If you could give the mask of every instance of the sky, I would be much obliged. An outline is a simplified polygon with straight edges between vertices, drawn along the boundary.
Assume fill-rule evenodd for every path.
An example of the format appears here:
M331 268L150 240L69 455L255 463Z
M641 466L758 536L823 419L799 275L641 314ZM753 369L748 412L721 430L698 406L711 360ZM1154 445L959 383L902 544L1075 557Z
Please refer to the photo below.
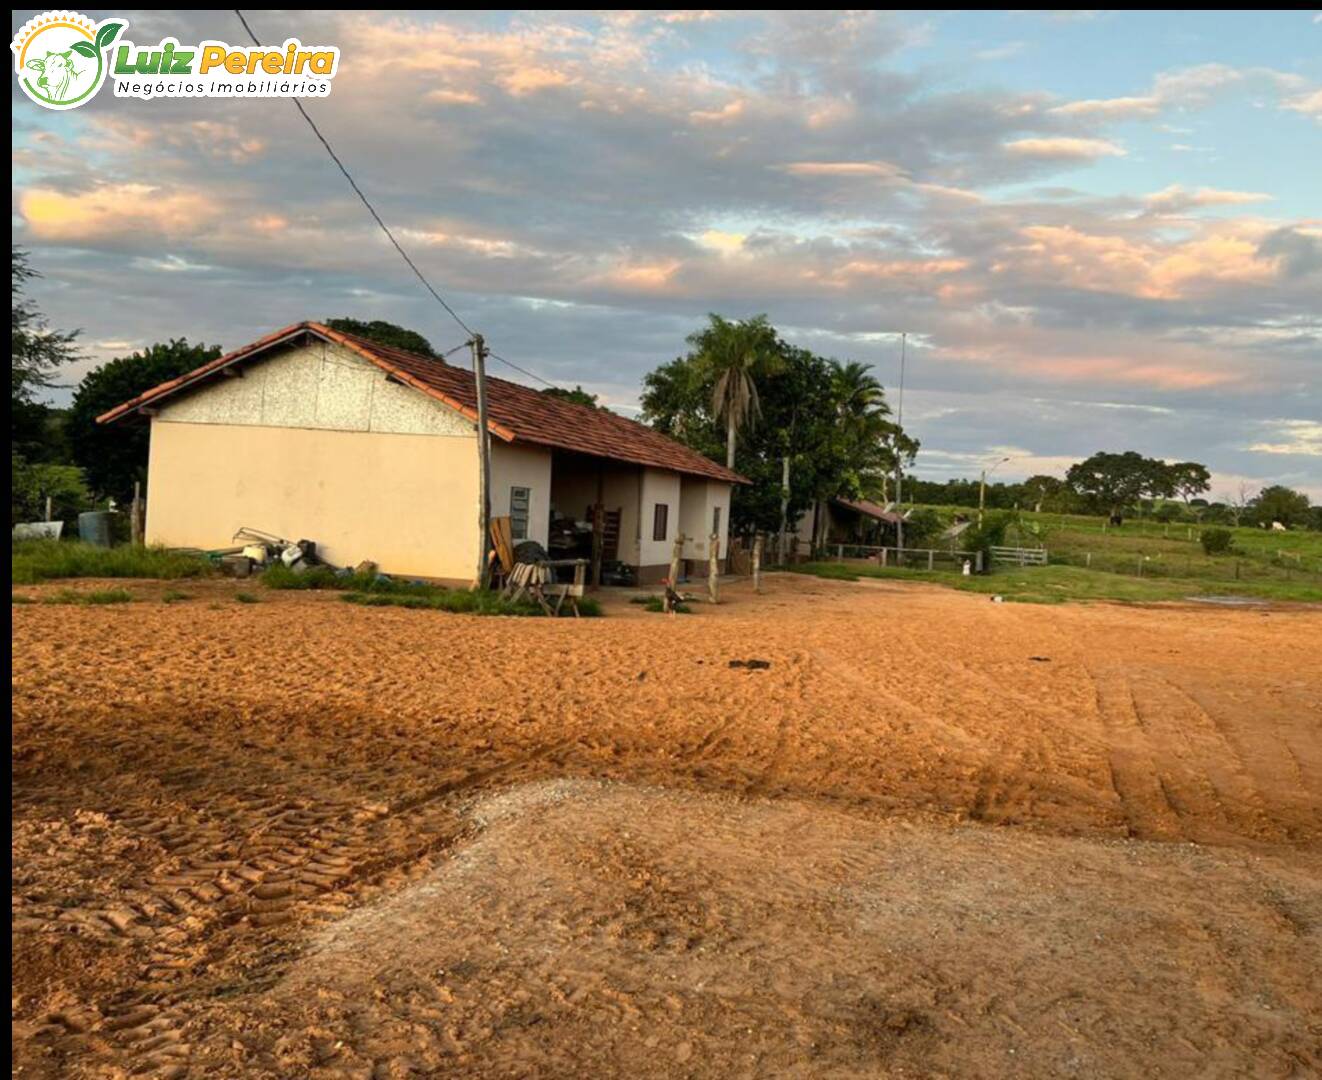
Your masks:
M896 401L902 331L907 336L903 423L922 444L915 471L927 480L971 475L1003 458L996 479L1054 473L1100 449L1207 463L1217 498L1281 482L1322 500L1322 14L1299 12L632 13L251 12L259 38L339 46L342 57L331 95L306 106L427 277L499 355L561 386L580 384L626 415L636 415L643 374L680 354L709 311L737 318L765 312L787 340L829 356L869 363ZM400 322L448 350L466 339L395 254L288 100L134 101L103 92L82 108L56 114L31 103L12 90L12 234L44 276L30 291L56 327L81 327L85 358L70 376L151 342L181 336L231 349L299 319L344 316ZM91 18L127 17L129 41L244 41L233 12L86 11ZM491 373L527 381L497 362ZM37 12L14 11L12 30Z

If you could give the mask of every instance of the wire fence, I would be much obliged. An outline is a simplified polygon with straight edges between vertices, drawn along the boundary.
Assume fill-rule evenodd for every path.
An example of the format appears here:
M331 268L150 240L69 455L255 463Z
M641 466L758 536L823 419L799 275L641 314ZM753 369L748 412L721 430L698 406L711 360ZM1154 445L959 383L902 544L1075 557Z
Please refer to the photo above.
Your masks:
M1315 560L1287 556L1283 558L1253 558L1242 555L1208 556L1198 553L1142 553L1115 551L1054 551L1050 552L1049 565L1066 565L1129 576L1192 579L1216 581L1322 581L1322 569L1311 565Z

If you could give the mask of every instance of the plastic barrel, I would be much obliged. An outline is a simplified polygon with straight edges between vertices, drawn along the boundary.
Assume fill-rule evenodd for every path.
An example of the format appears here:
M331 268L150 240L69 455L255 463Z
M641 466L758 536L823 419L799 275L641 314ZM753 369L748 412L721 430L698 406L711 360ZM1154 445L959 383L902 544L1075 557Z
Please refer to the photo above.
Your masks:
M111 516L109 512L101 511L80 513L78 517L78 528L79 536L82 541L96 546L111 547Z

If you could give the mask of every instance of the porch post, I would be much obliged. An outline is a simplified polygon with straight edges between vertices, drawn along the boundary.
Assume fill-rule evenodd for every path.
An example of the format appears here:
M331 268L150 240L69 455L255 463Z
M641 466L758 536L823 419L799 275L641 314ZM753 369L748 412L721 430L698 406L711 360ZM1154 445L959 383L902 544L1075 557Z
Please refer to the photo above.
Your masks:
M597 466L597 489L596 498L592 511L592 541L590 583L595 588L600 587L604 549L604 471L602 463L598 459Z

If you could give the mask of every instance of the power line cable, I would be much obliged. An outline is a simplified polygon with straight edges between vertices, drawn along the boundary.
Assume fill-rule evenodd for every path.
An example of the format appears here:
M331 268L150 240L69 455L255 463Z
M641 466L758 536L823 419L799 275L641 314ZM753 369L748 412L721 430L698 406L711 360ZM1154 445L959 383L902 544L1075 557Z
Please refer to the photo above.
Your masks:
M307 111L297 98L290 99L345 178L397 252L428 291L471 338L474 332L430 283L400 244ZM256 47L263 47L240 9L234 9L236 15Z
M400 244L312 118L297 98L291 98L293 103L359 198L400 256L427 290L471 339L475 333L431 284ZM488 355L524 375L549 387L560 388L556 384L490 351ZM240 9L233 10L256 47L263 47ZM470 344L466 342L443 355L447 356Z

